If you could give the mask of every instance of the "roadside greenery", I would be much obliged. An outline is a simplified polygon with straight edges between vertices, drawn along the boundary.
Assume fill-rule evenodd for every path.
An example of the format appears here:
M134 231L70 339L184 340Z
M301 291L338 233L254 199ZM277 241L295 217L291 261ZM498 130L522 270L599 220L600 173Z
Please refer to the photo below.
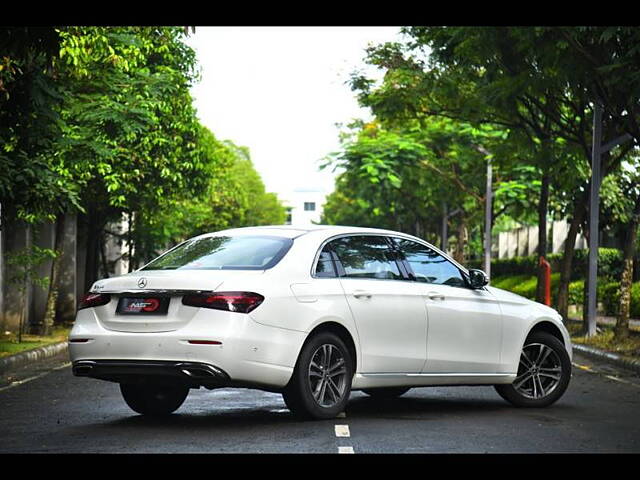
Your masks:
M20 342L13 334L0 333L0 358L16 354L55 343L67 341L70 328L63 326L57 326L47 335L39 335L25 334Z
M63 232L66 213L78 213L78 247L87 251L84 267L84 290L101 276L109 276L113 268L104 252L107 239L128 243L123 257L132 268L151 259L156 253L192 235L222 228L284 222L285 210L274 194L267 193L246 149L218 139L199 122L189 89L200 78L195 53L184 41L186 33L182 27L86 27L13 27L0 30L0 193L3 229L11 228L20 221L35 226L44 222L55 222L57 233ZM53 322L57 294L59 254L52 261L46 330ZM114 232L112 225L127 220L129 229L123 233ZM53 252L60 252L62 235L57 234Z
M573 343L585 345L610 352L637 360L640 356L640 330L634 327L630 327L628 336L623 339L616 338L614 326L598 324L599 331L597 335L590 337L585 336L583 325L579 322L568 322L567 327Z
M620 27L406 27L401 41L370 46L364 62L381 70L382 80L377 81L355 71L350 82L362 105L370 108L375 118L370 123L354 122L352 133L344 135L343 150L330 156L327 162L344 168L327 203L324 220L332 224L355 220L358 225L394 226L437 243L447 243L458 261L478 261L483 251L483 216L487 161L493 168L492 190L496 195L490 222L494 234L518 225L538 225L538 254L530 260L534 275L541 279L538 258L548 254L547 220L567 218L570 227L562 256L555 260L554 304L566 320L570 297L574 302L577 264L582 264L581 254L574 249L578 232L588 237L588 202L594 101L603 105L603 142L627 135L630 139L604 155L600 228L624 238L616 272L598 272L620 286L619 336L628 331L627 323L640 205L637 173L640 169L640 107L640 77L635 70L640 61L640 30ZM542 282L538 279L534 298L542 300ZM449 226L447 239L440 238L442 221ZM607 269L608 257L601 257L603 268Z

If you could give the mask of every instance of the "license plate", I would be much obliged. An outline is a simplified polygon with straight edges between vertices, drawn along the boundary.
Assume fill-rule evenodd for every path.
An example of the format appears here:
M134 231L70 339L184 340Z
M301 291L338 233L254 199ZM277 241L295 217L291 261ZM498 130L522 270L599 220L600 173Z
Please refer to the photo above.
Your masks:
M118 302L116 313L128 315L128 314L137 315L167 315L170 298L166 297L121 297Z

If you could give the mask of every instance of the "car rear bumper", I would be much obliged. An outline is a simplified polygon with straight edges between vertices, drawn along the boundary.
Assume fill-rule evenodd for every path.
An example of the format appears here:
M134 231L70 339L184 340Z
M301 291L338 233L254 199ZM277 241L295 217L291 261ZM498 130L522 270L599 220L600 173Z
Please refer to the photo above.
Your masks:
M184 327L173 331L140 333L108 330L97 318L91 308L79 311L69 338L69 351L75 375L117 381L145 377L171 379L206 386L244 386L269 389L280 389L288 383L306 334L302 332L263 325L252 320L249 315L237 313L200 310ZM188 374L181 371L185 365L199 368L201 375ZM207 371L213 374L209 378Z
M88 377L123 383L141 381L150 381L172 383L179 383L194 387L204 386L211 388L227 386L233 383L228 374L221 369L209 364L196 362L157 361L139 360L79 360L72 363L72 371L75 376Z

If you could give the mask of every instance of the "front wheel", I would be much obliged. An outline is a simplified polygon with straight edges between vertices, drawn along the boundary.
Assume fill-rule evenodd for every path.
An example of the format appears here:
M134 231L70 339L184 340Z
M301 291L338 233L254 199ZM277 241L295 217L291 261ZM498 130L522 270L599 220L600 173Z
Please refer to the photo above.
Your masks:
M535 332L528 337L522 350L516 379L512 384L496 385L495 388L500 396L514 405L520 407L545 407L557 401L564 393L568 386L571 375L571 361L563 343L551 334L544 332Z
M333 418L343 411L349 399L353 374L353 362L348 349L343 341L335 334L328 332L323 332L314 336L303 346L291 379L283 393L285 403L292 412L303 417L319 419Z
M120 383L121 392L125 401L130 408L136 412L145 415L158 416L170 414L179 408L187 397L189 390L187 387L147 384Z

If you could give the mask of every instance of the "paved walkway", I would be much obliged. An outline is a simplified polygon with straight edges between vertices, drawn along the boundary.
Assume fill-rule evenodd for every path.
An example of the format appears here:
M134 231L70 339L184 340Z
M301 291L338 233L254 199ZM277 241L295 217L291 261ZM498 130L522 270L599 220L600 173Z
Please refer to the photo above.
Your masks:
M610 325L616 325L616 317L608 316L602 316L598 315L596 320L597 324ZM629 322L630 327L639 328L640 330L640 319L630 319ZM582 322L582 318L574 314L574 317L570 320L578 322Z

